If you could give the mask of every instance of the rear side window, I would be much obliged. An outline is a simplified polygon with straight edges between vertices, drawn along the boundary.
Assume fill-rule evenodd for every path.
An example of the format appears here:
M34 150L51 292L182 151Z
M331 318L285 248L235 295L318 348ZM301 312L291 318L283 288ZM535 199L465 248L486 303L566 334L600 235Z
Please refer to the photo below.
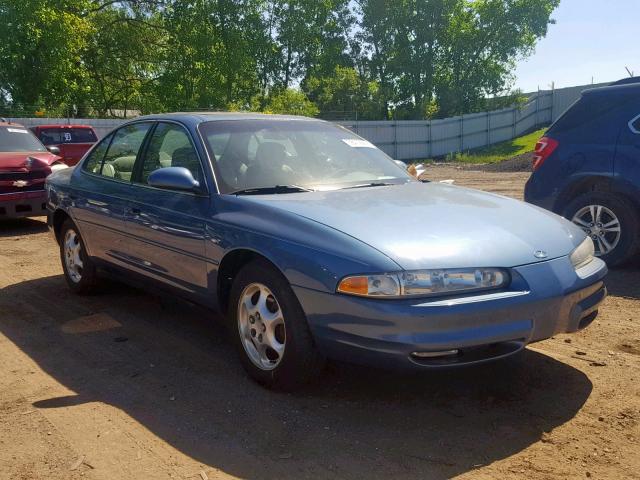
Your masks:
M101 141L91 152L88 156L83 165L83 169L89 172L99 174L101 169L103 160L106 152L113 137L113 134L110 134Z
M587 144L614 144L620 131L622 116L617 114L625 99L621 96L585 94L565 112L549 129L548 135L552 137L559 135L563 135L574 143Z
M125 181L130 181L138 154L148 131L151 125L150 123L137 123L124 126L113 133L103 140L89 156L84 165L85 170L107 177Z
M38 135L43 144L48 146L49 145L58 144L62 143L61 140L61 133L59 128L50 128L46 129L42 129L38 131Z
M117 130L104 158L101 171L101 175L125 181L130 181L138 154L151 124L147 123L138 123L125 126Z

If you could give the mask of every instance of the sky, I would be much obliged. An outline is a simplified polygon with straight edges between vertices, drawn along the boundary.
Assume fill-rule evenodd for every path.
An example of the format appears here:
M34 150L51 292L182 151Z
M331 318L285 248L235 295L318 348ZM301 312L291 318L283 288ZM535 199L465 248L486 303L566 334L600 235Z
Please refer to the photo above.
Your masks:
M602 83L626 77L625 65L634 72L636 76L640 76L640 43L638 39L640 32L640 0L561 0L560 6L552 13L552 18L556 20L556 25L549 25L547 36L538 43L534 54L517 64L515 87L527 92L543 89L549 89L552 82L559 88L593 83Z

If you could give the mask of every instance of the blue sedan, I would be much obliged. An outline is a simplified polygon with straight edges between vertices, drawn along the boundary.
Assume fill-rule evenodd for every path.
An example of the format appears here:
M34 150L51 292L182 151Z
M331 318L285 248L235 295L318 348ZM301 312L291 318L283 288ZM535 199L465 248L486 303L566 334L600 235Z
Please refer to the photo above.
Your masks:
M417 181L375 146L347 130L327 122L299 117L230 113L188 113L144 116L121 126L97 143L75 168L58 171L47 179L49 224L59 244L64 275L70 288L80 295L100 289L99 277L106 273L136 284L162 289L222 312L244 367L255 380L271 388L292 389L318 375L326 358L401 369L426 369L479 363L516 354L528 344L562 332L574 332L591 324L605 295L606 264L594 256L594 245L581 229L556 215L512 199L451 185Z

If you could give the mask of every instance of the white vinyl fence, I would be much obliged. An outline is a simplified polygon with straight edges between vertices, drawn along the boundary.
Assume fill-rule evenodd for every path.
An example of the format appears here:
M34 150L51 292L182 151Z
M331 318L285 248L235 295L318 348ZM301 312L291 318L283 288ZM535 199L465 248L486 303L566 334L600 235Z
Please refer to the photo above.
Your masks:
M416 160L442 156L509 140L540 127L548 125L557 119L573 102L577 100L584 89L605 85L606 84L579 86L538 92L530 95L527 103L521 107L464 115L445 119L416 121L357 121L337 122L370 141L383 150L393 158L401 160ZM93 126L100 138L126 120L116 119L99 119L19 118L15 121L28 127L45 124L88 124Z

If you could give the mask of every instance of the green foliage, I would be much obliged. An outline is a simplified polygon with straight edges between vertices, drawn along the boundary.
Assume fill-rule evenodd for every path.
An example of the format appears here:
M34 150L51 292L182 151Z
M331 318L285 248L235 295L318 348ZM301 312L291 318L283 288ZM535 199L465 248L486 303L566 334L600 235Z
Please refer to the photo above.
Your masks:
M510 73L516 59L531 54L537 40L545 35L551 14L560 0L118 0L0 0L0 105L24 112L64 113L74 110L77 115L123 116L154 111L198 109L248 109L308 112L328 118L385 119L417 119L442 117L514 104L520 97L509 92L513 80Z
M330 76L320 77L312 76L305 81L305 88L311 98L326 118L352 118L355 112L358 119L382 119L385 113L379 92L378 83L364 78L352 67L336 66L334 70Z
M535 145L540 137L542 137L546 129L541 129L528 134L508 141L495 144L461 153L455 153L446 158L448 161L457 162L479 164L496 163L524 153L533 152Z
M298 115L314 117L319 113L318 107L314 103L310 101L304 93L298 90L289 88L278 92L269 97L266 103L264 110L266 113Z
M36 107L53 107L83 95L85 71L82 67L82 54L88 34L91 30L91 23L79 13L88 7L85 0L0 0L0 83L0 90L5 98L9 98L13 103Z

